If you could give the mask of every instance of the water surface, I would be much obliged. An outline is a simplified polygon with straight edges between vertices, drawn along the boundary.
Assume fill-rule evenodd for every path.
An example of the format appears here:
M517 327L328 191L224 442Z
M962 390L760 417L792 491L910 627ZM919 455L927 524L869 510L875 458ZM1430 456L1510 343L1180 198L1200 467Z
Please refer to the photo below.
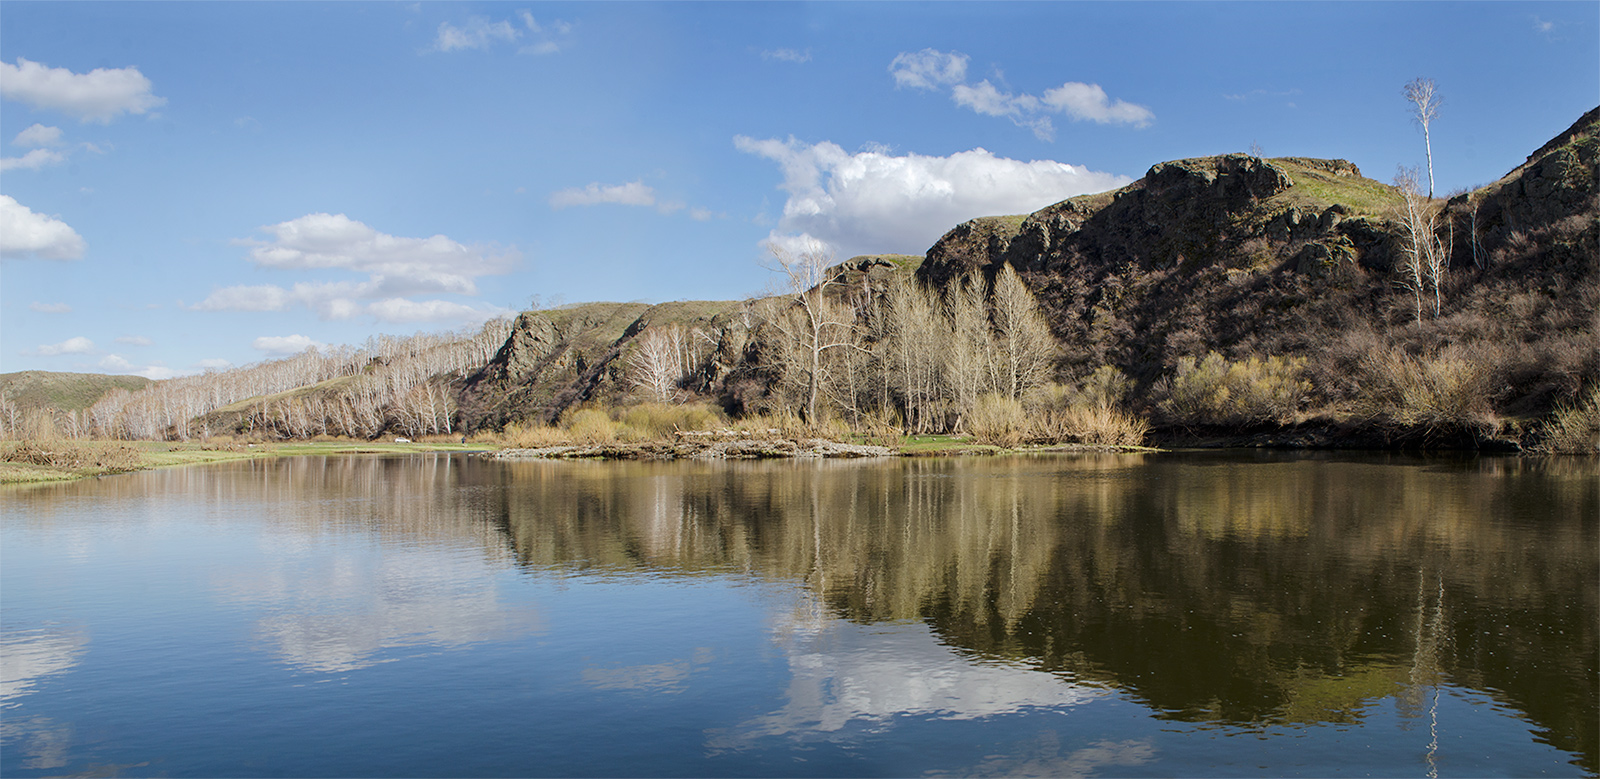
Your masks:
M307 457L156 471L0 492L0 775L333 776L1089 776L1595 776L1600 664L1600 483L1591 461L1208 453L765 463L496 462L454 455Z

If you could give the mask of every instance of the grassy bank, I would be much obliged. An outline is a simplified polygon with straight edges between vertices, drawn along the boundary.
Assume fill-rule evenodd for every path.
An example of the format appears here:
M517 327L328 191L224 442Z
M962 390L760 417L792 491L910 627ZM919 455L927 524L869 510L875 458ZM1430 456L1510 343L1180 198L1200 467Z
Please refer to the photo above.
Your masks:
M397 443L344 440L248 444L234 443L200 443L47 440L0 443L0 484L19 484L63 481L171 466L202 464L234 460L302 455L405 453L424 451L467 451L484 449L485 445L438 442Z

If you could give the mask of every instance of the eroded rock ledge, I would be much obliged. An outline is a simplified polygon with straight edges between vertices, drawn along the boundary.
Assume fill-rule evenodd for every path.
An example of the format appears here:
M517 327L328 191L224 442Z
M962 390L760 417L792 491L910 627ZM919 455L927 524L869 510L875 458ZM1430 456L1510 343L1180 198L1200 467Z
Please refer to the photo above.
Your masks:
M781 459L892 457L898 454L895 450L882 446L849 444L821 439L774 439L693 440L553 446L537 448L508 449L486 454L491 458L505 460L545 459Z

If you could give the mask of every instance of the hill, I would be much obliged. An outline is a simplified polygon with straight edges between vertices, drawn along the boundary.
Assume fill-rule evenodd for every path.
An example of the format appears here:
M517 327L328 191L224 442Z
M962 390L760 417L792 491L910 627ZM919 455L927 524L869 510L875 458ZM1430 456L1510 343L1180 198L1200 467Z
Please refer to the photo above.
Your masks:
M139 376L37 371L23 371L0 375L0 396L8 400L21 411L47 408L64 411L80 411L88 408L108 392L117 389L136 391L151 385L151 380Z

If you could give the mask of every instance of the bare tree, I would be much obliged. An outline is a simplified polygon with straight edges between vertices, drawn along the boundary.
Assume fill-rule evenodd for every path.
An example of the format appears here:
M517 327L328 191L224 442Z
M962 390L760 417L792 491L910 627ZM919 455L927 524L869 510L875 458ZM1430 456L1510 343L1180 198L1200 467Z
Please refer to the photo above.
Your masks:
M822 243L810 239L798 252L774 243L767 245L773 257L771 269L783 274L783 282L790 295L788 309L769 318L769 323L782 335L784 352L788 354L784 368L798 383L804 396L803 421L809 424L817 423L817 402L830 378L828 360L836 350L860 348L856 341L854 310L829 298L826 291L837 281L826 276L827 269L833 265L833 255Z
M1436 116L1443 99L1438 95L1435 82L1430 78L1419 77L1407 83L1403 88L1403 95L1412 105L1411 111L1413 118L1421 127L1424 133L1429 187L1427 196L1431 199L1434 193L1434 177L1432 160L1430 126L1432 121Z
M1434 316L1438 316L1441 309L1441 283L1448 266L1448 251L1437 237L1438 208L1419 193L1417 170L1401 167L1394 182L1404 198L1400 216L1401 225L1405 235L1405 242L1402 246L1402 260L1398 268L1401 275L1401 286L1413 294L1417 321L1422 319L1423 297L1431 293Z
M1033 295L1008 263L996 274L992 317L999 373L996 389L1014 399L1021 399L1025 393L1049 380L1052 361L1055 356L1055 340Z

